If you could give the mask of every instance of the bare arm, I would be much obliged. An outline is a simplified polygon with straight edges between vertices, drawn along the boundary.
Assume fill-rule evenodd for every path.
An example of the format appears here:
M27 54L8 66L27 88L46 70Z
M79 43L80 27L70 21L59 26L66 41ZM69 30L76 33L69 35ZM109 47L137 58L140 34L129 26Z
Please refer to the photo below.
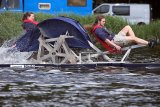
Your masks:
M105 42L111 46L114 47L119 51L121 50L121 47L113 42L114 41L110 41L109 39L106 39Z

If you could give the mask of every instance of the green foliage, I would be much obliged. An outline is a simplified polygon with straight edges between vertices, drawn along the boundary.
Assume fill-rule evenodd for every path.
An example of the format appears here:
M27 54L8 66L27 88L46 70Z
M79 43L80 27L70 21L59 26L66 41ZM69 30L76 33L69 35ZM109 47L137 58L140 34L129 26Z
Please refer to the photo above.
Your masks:
M10 13L6 12L8 13L1 13L0 16L0 41L1 39L0 43L1 42L7 39L11 38L11 36L16 36L18 33L19 35L22 30L21 25L21 16L22 18L21 14L17 13Z
M133 25L132 27L135 32L135 34L139 37L146 39L148 39L156 37L160 37L160 32L159 28L160 24L160 20L156 20L158 21L155 21L148 25L143 25L137 26L139 25Z
M23 31L22 27L21 26L22 22L21 19L23 15L23 13L12 13L7 12L3 13L0 13L0 43L1 43L5 40L10 39L14 37L19 36ZM160 27L160 20L157 20L148 25L131 25L131 26L135 32L135 34L139 37L147 39L151 38L155 36L159 36L160 34L159 25ZM90 24L94 22L96 16L95 15L85 16L81 16L73 14L63 14L55 15L47 14L37 13L35 16L36 20L39 22L40 22L46 19L55 17L60 16L66 16L74 19L78 21L83 25L85 25ZM117 17L107 16L106 17L106 27L107 27L113 31L113 32L118 33L126 24L127 26L127 22L122 19Z
M111 31L112 29L112 32L118 33L123 27L127 25L127 22L123 20L124 19L117 17L108 16L104 17L106 18L106 27L110 29Z
M35 15L35 20L39 22L40 22L47 19L55 17L53 15L49 14L38 13L36 14Z

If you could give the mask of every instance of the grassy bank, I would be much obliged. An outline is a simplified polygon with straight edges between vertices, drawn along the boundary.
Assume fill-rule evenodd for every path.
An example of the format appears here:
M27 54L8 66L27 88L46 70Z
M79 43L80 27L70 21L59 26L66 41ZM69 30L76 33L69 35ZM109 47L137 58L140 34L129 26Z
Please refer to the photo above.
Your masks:
M23 14L21 13L1 13L0 16L0 40L1 44L4 40L12 39L11 38L19 36L22 34L23 30L21 26L22 22L21 19ZM135 34L142 38L147 39L151 38L155 36L159 36L160 34L159 25L160 27L160 20L157 20L157 21L150 23L152 24L140 26L136 25L131 25L133 29L135 32ZM118 33L127 23L124 21L120 19L107 16L106 18L107 22L107 27L109 27L113 32ZM84 17L75 15L71 14L73 15L64 15L73 18L79 21L82 25L86 25L92 23L94 21L95 17L96 16L86 16ZM49 18L56 17L56 16L45 14L36 14L36 20L40 22L44 20Z

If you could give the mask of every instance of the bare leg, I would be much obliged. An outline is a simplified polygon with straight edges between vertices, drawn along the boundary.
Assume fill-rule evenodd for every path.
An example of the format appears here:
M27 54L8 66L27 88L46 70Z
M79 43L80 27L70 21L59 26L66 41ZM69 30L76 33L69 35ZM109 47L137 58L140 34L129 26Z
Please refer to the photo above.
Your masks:
M136 37L134 37L126 36L126 37L129 41L133 41L135 43L144 45L148 45L149 42L140 38Z
M135 34L132 29L129 25L126 26L119 32L123 32L126 36L128 36L136 37Z
M132 28L128 25L124 27L120 32L125 34L127 39L130 41L131 41L138 44L148 45L148 41L142 39L135 36L135 34L132 29Z

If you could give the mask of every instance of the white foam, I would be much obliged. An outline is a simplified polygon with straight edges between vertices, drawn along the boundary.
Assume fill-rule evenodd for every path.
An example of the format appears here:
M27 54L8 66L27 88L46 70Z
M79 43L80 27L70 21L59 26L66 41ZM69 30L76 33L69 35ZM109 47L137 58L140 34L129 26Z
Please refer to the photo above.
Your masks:
M22 63L20 64L24 63L22 64L32 63L27 60L27 58L33 53L31 52L21 52L14 50L15 51L10 51L11 49L11 47L0 47L0 57L1 61L0 59L0 64L19 64Z

